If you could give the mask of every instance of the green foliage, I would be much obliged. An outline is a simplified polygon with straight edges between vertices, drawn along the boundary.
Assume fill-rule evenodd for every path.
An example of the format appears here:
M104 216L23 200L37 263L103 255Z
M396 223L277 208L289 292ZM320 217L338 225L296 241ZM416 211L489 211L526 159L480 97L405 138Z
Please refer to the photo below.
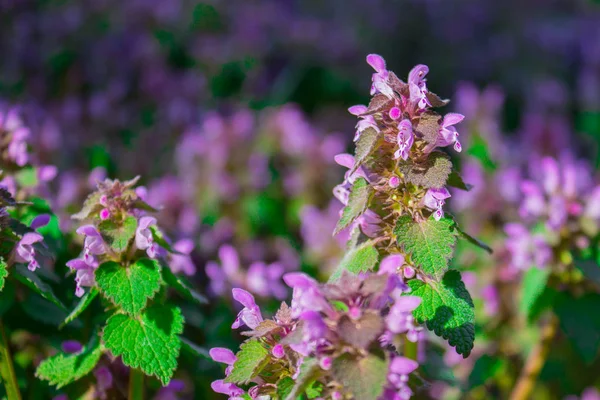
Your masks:
M413 291L408 294L422 297L422 302L413 313L418 323L427 323L427 328L434 331L436 335L448 340L450 345L456 348L457 352L466 358L470 353L473 347L475 334L474 319L474 305L458 271L450 269L440 282L431 281L426 283L416 279L411 280L407 283Z
M400 162L399 167L400 171L404 174L404 179L412 184L426 188L440 188L446 185L446 182L452 170L452 163L448 155L439 151L433 151L423 163L405 162Z
M300 396L307 391L307 390L318 376L320 369L319 364L317 359L313 358L305 358L300 368L300 371L293 387L284 399L287 400L296 400Z
M496 170L497 166L496 162L492 160L487 142L479 135L474 135L472 138L472 143L471 147L467 150L466 154L474 157L479 160L482 166L488 171L492 172Z
M446 183L447 186L453 187L466 191L470 191L473 187L473 186L467 183L465 183L462 177L456 170L452 170L452 171L449 176Z
M362 357L345 354L334 359L331 371L334 378L341 383L346 391L354 396L355 399L368 400L376 400L383 393L384 387L387 382L387 377L388 363L387 359L372 354Z
M519 310L531 323L533 314L539 314L534 311L538 308L545 308L545 305L538 304L541 298L548 281L550 275L550 271L548 268L542 269L535 267L533 267L528 269L523 278L521 286L521 293L519 305Z
M7 264L3 257L0 257L0 291L4 288L5 280L8 276Z
M348 271L354 274L357 274L361 272L372 270L378 262L379 254L372 241L367 241L352 249L345 253L345 254L334 273L330 277L329 282L334 282L340 278L343 271Z
M81 378L91 372L98 362L103 352L103 350L99 343L92 343L87 346L79 353L70 355L61 353L43 361L36 370L36 376L41 379L48 381L51 385L55 385L59 389Z
M366 160L371 153L376 149L379 142L380 134L373 128L368 128L362 131L358 140L356 143L355 158L355 163L353 167L350 171L350 174L354 173Z
M132 216L127 216L121 223L117 223L109 219L102 221L98 226L100 232L103 238L109 246L111 246L116 252L122 252L126 250L135 234L137 226L137 219Z
M507 366L505 360L485 354L477 359L468 379L468 384L469 388L475 388L483 385L487 382L497 377Z
M266 365L270 361L269 352L259 340L252 339L245 342L241 345L240 350L236 355L237 358L233 366L233 370L225 380L227 382L238 384L248 384Z
M102 294L108 298L116 305L120 307L127 313L132 315L136 315L145 307L148 300L153 298L160 288L162 283L160 267L157 261L146 258L142 258L127 267L122 266L114 261L109 261L101 264L95 272L96 282Z
M20 170L15 173L15 178L19 186L27 188L35 188L38 184L37 170L33 167L29 166Z
M206 297L191 288L188 283L185 282L183 278L174 274L169 267L162 267L162 274L163 278L167 285L174 289L181 295L189 300L191 300L200 305L203 305L209 303Z
M115 357L121 356L124 364L132 368L138 368L148 375L153 375L160 379L163 385L167 385L171 378L177 366L177 359L181 346L181 342L178 336L183 330L184 319L179 308L168 306L153 306L142 312L140 316L134 317L123 314L117 314L110 317L104 329L102 337L104 345Z
M443 218L438 221L432 218L418 222L415 222L410 215L404 215L398 219L394 232L397 238L397 244L412 256L412 260L416 265L420 266L423 272L432 276L438 280L448 270L448 263L453 253L454 247L456 243L456 232L453 227L455 222L448 218Z
M17 264L15 268L17 273L13 275L16 279L28 287L34 292L40 295L62 309L66 311L66 308L58 298L57 298L52 289L49 285L41 280L40 277L33 272L28 270L27 267L21 264Z
M335 235L348 226L366 211L373 192L372 188L364 178L360 178L355 181L349 196L348 205L343 210L342 216L338 222L334 232Z
M484 250L490 254L493 254L493 249L485 243L482 241L474 237L462 230L456 222L455 221L455 225L453 227L463 239L467 240L470 243Z
M83 312L84 312L96 297L98 294L98 290L95 288L91 288L89 292L88 292L83 296L75 307L60 326L60 329L74 320Z
M99 212L104 208L99 202L101 196L100 192L94 192L88 196L84 202L83 208L77 213L71 216L73 219L80 220L84 220L95 214Z
M586 363L591 363L597 357L600 346L600 313L597 312L600 308L600 294L594 293L589 293L577 298L567 293L561 293L557 298L555 304L555 312L559 319L560 327L573 347Z
M5 285L2 291L0 291L0 318L11 308L14 303L15 299L15 287L12 281L8 280L10 281L6 281Z
M291 377L287 376L285 376L277 382L276 387L277 385L277 394L278 398L282 400L287 398L293 389L295 382Z

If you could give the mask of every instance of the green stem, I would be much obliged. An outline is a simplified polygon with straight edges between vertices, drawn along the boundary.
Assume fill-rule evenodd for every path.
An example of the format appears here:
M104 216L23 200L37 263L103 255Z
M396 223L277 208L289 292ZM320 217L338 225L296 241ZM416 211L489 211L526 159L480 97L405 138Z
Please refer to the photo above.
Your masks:
M404 356L411 359L416 361L418 357L418 341L416 342L412 342L405 338L404 347Z
M21 400L21 397L11 356L8 342L1 319L0 319L0 373L2 377L2 381L5 387L8 400Z
M144 400L144 373L137 369L131 368L130 371L128 395L128 400Z

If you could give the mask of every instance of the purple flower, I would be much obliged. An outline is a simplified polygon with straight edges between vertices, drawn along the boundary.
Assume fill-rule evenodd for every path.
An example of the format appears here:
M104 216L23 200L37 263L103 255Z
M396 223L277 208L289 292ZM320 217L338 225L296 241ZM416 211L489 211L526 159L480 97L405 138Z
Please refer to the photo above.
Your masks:
M271 353L275 358L280 359L284 357L285 355L284 345L278 344L272 348Z
M401 356L396 356L390 364L388 374L388 381L391 387L390 389L386 390L385 398L404 400L408 399L413 395L412 391L408 385L409 376L407 376L418 368L418 363L411 359Z
M367 179L365 171L360 167L354 172L350 175L350 170L354 168L355 162L355 158L351 155L346 153L342 153L335 156L334 158L335 162L341 166L348 168L349 171L346 172L344 178L347 183L353 184L359 176Z
M232 291L234 299L243 305L244 307L238 314L238 315L232 326L232 329L236 329L245 324L251 329L255 329L263 320L259 307L256 305L254 297L248 292L242 289L234 288Z
M15 261L21 263L28 263L28 269L31 271L35 271L39 267L39 263L35 260L36 253L35 249L33 245L43 240L43 236L38 233L28 232L20 239L16 246L15 251Z
M113 378L112 374L109 369L105 366L101 366L96 368L94 372L94 376L96 377L96 397L103 400L108 398L108 391L113 385Z
M353 141L357 141L363 131L369 128L374 128L377 132L381 132L376 121L372 115L362 115L369 109L363 105L356 105L349 108L348 111L352 114L359 117L360 119L356 126L356 130L355 135Z
M398 253L389 255L382 259L380 264L378 273L380 274L384 273L391 274L397 274L402 266L404 265L405 259L404 255Z
M173 249L182 254L175 253L171 254L171 259L169 265L173 273L177 273L181 272L186 275L191 276L195 274L196 268L190 256L190 254L194 248L194 244L192 240L188 239L182 239L173 244Z
M233 368L233 366L237 358L234 353L230 350L226 348L217 348L219 347L210 349L209 354L214 361L228 365L225 371L226 376L229 376Z
M84 225L77 229L77 233L85 236L84 243L84 258L85 262L89 265L93 265L95 262L95 255L101 255L106 253L106 249L105 244L102 238L100 233L95 226L91 225Z
M415 326L412 311L420 305L422 301L421 297L413 296L403 296L394 291L393 296L395 300L386 319L386 326L389 331L396 334L402 333L406 333L409 340L416 342L418 338L418 333L419 329Z
M177 394L184 391L186 386L184 381L176 379L172 379L167 386L161 388L158 392L154 398L154 400L177 400L181 398Z
M397 188L400 184L400 178L394 175L390 177L388 183L391 188Z
M371 96L377 93L381 93L391 99L395 98L393 90L387 83L389 72L386 68L385 60L381 56L374 54L369 54L366 59L368 64L377 72L372 75L372 79Z
M408 79L410 98L410 102L417 105L419 109L423 109L430 105L426 95L428 91L427 89L425 77L429 71L429 68L425 65L420 64L416 66L409 72Z
M414 141L412 126L410 120L405 119L398 124L398 130L397 141L399 148L394 154L394 159L402 158L403 160L407 160L409 156L409 153Z
M552 259L552 250L542 235L532 235L523 225L515 223L505 224L505 231L508 237L504 243L511 256L511 267L517 270L526 270L532 267L545 268Z
M284 282L289 286L293 288L293 294L291 306L292 312L292 316L295 318L299 317L304 311L314 311L319 312L324 311L328 313L332 312L331 307L323 295L320 291L318 283L314 279L303 273L297 272L284 274L283 278Z
M546 206L546 203L544 195L540 187L534 181L523 181L521 184L521 191L524 197L519 210L520 216L524 218L531 217L538 217L544 214Z
M149 216L144 216L140 218L137 229L135 235L135 242L138 249L142 250L146 250L147 255L151 258L156 258L159 248L157 244L154 241L152 230L150 228L151 226L156 225L156 218Z
M261 296L266 297L271 294L277 299L282 300L286 298L288 293L286 289L281 282L281 278L284 272L283 266L278 262L267 265L267 264L261 261L252 263L248 269L247 276L247 287L253 292Z
M230 396L230 399L236 397L240 397L245 394L245 391L232 383L225 383L224 380L217 380L211 383L211 387L214 392L224 394Z
M456 129L453 125L460 123L464 119L464 115L456 113L449 113L444 116L436 145L442 147L454 144L454 149L458 152L462 152L462 147L458 139L459 134Z
M433 210L435 210L433 215L435 219L439 221L444 215L442 208L445 203L445 199L451 197L449 191L445 188L430 188L427 192L424 198L423 203L425 206Z
M84 348L83 347L80 342L73 340L69 340L62 342L61 346L62 350L66 353L72 354L82 352L80 351Z

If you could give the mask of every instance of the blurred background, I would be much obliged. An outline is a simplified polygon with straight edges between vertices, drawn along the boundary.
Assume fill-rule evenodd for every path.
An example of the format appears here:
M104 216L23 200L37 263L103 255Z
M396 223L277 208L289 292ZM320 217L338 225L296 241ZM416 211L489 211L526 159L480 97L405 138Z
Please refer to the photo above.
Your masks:
M345 111L349 106L368 103L371 69L364 60L368 53L379 53L402 79L415 64L429 64L428 88L451 101L447 108L467 115L460 137L467 145L457 161L467 168L474 159L480 167L464 179L484 189L509 182L494 172L502 163L525 164L532 153L561 156L567 152L587 160L591 172L600 166L600 3L596 0L328 0L124 1L0 0L0 110L17 109L31 132L27 140L32 166L57 166L57 171L30 182L25 174L20 183L32 185L39 196L46 198L64 232L72 229L68 215L78 210L97 179L141 177L149 203L163 208L157 220L181 249L190 249L192 261L175 266L213 300L205 308L183 307L187 322L186 335L205 348L220 346L236 349L241 338L229 328L237 313L230 296L232 286L248 288L271 311L290 296L280 277L284 273L298 268L325 279L343 251L344 236L331 237L341 206L330 193L345 171L332 160L334 155L351 149L356 119ZM490 354L473 369L480 351L454 374L429 371L437 383L425 396L440 397L468 393L470 398L488 398L502 383L490 388L485 378L492 373L511 376L510 361L500 366ZM210 391L210 382L223 374L221 368L210 360L184 354L177 378L186 383L178 395L184 398L222 399ZM595 380L565 374L570 364L557 364L540 379L558 383L539 393L542 399L578 395ZM482 203L456 196L456 213ZM459 260L475 269L481 259L459 251ZM69 258L69 249L63 249L56 266ZM36 362L25 357L21 368ZM599 365L596 357L583 366ZM518 349L529 346L525 338Z

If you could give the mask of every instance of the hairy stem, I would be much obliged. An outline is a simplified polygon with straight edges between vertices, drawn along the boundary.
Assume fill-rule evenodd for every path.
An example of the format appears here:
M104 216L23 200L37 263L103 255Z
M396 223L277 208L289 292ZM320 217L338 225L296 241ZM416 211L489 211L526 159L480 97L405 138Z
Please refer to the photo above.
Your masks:
M558 320L554 314L551 314L549 319L545 322L541 328L541 335L539 341L529 354L528 358L515 387L512 392L510 398L512 400L526 400L530 398L540 372L545 362L549 352L558 327Z
M9 344L4 329L2 321L0 319L0 372L7 396L8 400L21 400L21 397L14 369L12 358L10 353Z
M131 368L130 371L128 397L129 400L144 400L144 373L137 369Z

